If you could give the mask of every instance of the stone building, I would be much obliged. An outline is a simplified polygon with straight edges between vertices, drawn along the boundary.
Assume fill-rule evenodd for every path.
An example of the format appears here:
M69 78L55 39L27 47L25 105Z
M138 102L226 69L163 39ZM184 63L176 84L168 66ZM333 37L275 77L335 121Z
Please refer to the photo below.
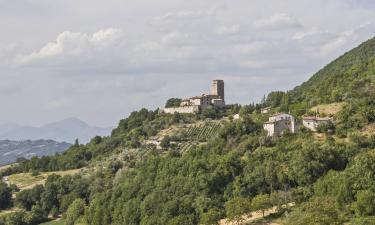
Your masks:
M224 81L222 80L214 80L212 81L211 90L211 94L212 96L216 96L218 98L216 99L220 99L224 100Z
M186 99L182 100L180 107L168 108L162 109L161 111L165 113L176 113L174 112L183 113L194 113L199 112L200 109L204 109L210 106L217 107L225 107L225 99L224 92L225 94L224 85L224 81L222 80L213 80L211 85L211 89L210 94L204 94Z
M304 127L308 128L310 130L315 131L313 132L317 131L318 126L322 124L328 124L331 120L331 118L326 117L322 118L324 117L311 116L313 117L303 117L302 123Z
M261 114L266 114L270 113L271 109L271 107L264 107L266 108L261 108Z
M279 113L269 117L269 121L268 121L263 124L263 128L267 131L268 136L273 137L278 137L282 135L285 131L289 131L291 133L295 133L297 130L297 126L295 118L291 115L284 113Z

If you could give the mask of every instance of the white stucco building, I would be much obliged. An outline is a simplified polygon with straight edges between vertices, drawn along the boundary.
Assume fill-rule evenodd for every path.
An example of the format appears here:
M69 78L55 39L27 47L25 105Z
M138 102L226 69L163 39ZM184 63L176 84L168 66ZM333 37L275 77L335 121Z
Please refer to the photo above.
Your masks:
M315 116L311 117L303 117L302 123L304 127L308 128L308 129L313 131L317 131L317 127L322 124L326 124L330 122L331 120L331 118L325 117L318 117Z
M270 112L271 111L271 107L264 107L266 108L261 108L261 112L262 114L266 114Z
M284 113L279 113L269 117L269 121L265 122L263 126L263 127L267 132L268 136L273 137L277 137L282 135L285 131L289 131L290 133L294 133L297 131L297 127L295 118L291 115Z

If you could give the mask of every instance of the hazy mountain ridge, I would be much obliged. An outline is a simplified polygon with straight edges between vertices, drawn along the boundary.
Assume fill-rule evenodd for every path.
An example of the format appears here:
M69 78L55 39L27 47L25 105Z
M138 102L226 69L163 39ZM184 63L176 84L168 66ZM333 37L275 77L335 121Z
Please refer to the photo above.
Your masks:
M6 124L0 125L0 140L35 140L42 139L49 140L47 139L54 140L60 142L67 142L72 143L78 138L81 143L87 143L92 137L97 136L106 136L110 135L112 128L103 128L99 127L91 126L84 122L76 118L69 118L56 122L50 123L40 127L23 126L16 124Z
M17 158L21 158L21 157L29 159L34 156L38 156L39 157L49 155L53 155L56 153L61 153L69 148L71 145L70 143L62 142L58 142L51 140L34 140L18 141L4 140L0 140L0 166L15 162Z

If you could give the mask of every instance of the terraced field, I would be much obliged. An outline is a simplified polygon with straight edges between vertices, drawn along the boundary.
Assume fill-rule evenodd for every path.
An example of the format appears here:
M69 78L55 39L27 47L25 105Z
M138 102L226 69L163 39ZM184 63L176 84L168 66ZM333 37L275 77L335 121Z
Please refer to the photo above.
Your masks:
M219 130L220 130L221 125L220 122L207 122L199 124L191 126L190 126L186 132L186 136L193 140L197 140L201 141L203 140L205 141L217 135Z
M195 142L184 142L180 144L179 147L181 153L185 152L189 150L194 146L198 144Z
M316 112L318 109L319 113L320 113L324 114L328 116L332 116L336 114L344 107L345 103L343 102L336 102L338 103L325 104L319 105L312 108L311 107L311 111Z

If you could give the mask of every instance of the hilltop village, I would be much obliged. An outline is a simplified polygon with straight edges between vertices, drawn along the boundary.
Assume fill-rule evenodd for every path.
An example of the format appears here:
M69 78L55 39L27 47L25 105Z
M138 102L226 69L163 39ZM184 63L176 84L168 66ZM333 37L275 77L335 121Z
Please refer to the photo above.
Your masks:
M298 132L302 126L314 132L317 131L318 127L322 125L327 124L331 122L332 118L328 117L319 117L319 115L302 117L302 123L300 123L295 119L293 115L287 113L279 112L269 116L268 121L264 122L263 127L269 137L274 137L274 138L282 136L285 132L294 133ZM176 107L167 107L161 110L161 112L170 114L179 113L198 113L199 111L209 107L218 108L224 108L229 106L225 104L225 86L223 80L213 80L211 85L211 89L210 94L201 94L203 95L188 98L181 101L180 106ZM273 111L271 107L264 107L259 111L263 114L269 114ZM238 113L234 118L239 118Z
M179 113L196 113L200 110L204 109L210 106L218 108L222 108L226 106L225 103L224 81L222 80L213 80L211 85L211 89L210 94L203 94L199 96L192 97L182 100L179 107L175 107L165 108L161 110L163 112L172 114L176 112Z

